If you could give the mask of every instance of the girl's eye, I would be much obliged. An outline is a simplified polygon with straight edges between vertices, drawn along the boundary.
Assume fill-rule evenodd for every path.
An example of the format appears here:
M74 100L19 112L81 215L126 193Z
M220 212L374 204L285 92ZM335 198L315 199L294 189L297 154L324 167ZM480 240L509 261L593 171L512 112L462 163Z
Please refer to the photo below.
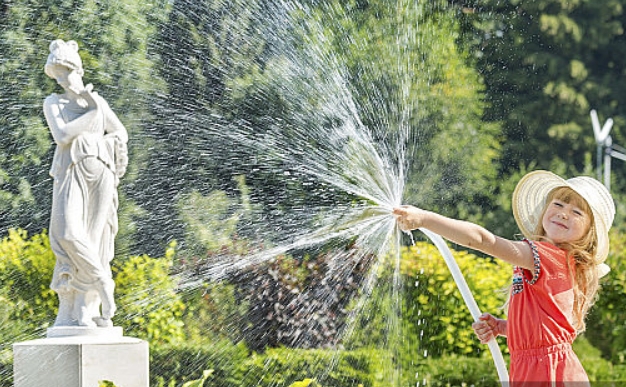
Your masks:
M553 205L559 207L563 207L563 204L559 202L555 202L557 201L553 202Z

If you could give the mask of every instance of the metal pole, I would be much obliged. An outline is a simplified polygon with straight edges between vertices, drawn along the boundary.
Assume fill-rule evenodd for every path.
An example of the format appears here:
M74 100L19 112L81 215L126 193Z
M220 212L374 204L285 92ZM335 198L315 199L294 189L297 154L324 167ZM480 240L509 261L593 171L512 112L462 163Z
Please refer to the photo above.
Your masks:
M600 182L603 176L602 169L602 153L603 147L607 147L607 150L604 155L604 183L608 190L610 187L611 150L612 140L609 134L613 124L613 121L610 117L601 128L598 116L596 111L592 109L590 113L594 135L597 146L597 178Z
M599 142L597 145L596 167L597 179L597 180L601 181L602 177L602 146Z
M610 187L611 183L610 181L611 171L611 149L612 148L608 147L604 155L604 184L606 188L610 191Z

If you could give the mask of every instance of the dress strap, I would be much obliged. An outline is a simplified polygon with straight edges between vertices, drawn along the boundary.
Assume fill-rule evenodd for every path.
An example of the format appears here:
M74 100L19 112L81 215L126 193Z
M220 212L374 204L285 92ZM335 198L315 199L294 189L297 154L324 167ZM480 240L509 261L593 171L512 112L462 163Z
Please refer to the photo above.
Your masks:
M531 280L525 279L526 282L531 285L535 284L539 277L541 269L541 262L537 247L534 241L525 238L522 240L529 244L533 255L534 265L533 277Z

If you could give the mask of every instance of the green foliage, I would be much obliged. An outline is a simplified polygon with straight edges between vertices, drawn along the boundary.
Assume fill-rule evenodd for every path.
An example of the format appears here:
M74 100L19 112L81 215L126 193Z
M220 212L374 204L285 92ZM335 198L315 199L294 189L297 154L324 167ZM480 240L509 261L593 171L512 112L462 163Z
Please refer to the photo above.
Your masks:
M178 291L186 308L182 317L186 340L196 343L204 343L209 346L215 341L227 338L234 342L242 339L241 325L245 325L245 315L249 307L248 303L238 299L235 285L224 282L217 283L206 283L199 286Z
M474 320L468 310L447 266L436 247L429 243L419 243L402 251L401 269L407 285L405 296L408 305L403 317L415 324L413 334L423 331L426 342L420 344L433 356L456 353L471 356L486 348L477 341L471 326ZM505 317L503 308L508 295L505 290L511 279L511 266L499 260L479 257L465 251L453 251L453 255L480 309L499 317Z
M165 14L168 18L156 36L155 52L159 57L159 76L166 81L167 92L154 96L150 130L145 133L147 158L134 192L129 193L138 202L142 202L147 212L142 219L143 225L136 242L149 254L154 254L165 248L164 241L179 240L185 247L185 227L181 224L176 206L189 204L179 200L195 190L205 197L217 189L231 195L237 188L237 180L232 177L242 174L254 157L224 138L223 134L231 131L229 119L232 115L228 82L258 71L259 59L265 48L265 26L255 24L255 15L264 13L260 1L179 0L171 2L172 11ZM239 122L250 117L238 116L232 120Z
M203 372L203 376L199 379L191 381L184 383L182 387L202 387L207 379L212 375L213 371L214 370L204 370Z
M262 351L269 347L277 347L318 348L338 345L342 338L344 329L349 316L346 307L357 293L369 268L369 258L359 260L358 255L347 249L340 254L345 254L341 263L336 262L338 251L325 252L315 256L294 257L288 256L279 256L266 263L249 266L229 279L236 287L237 296L247 308L243 319L239 321L240 326L239 330L247 344L253 351Z
M377 376L380 372L380 361L384 355L373 350L347 351L310 350L275 348L269 350L263 354L253 354L243 366L247 371L240 385L256 385L260 387L281 386L289 386L307 376L315 376L315 382L321 386L330 387L347 387L351 386L376 387L382 387L387 385L381 381L377 381Z
M198 251L204 251L213 252L218 251L223 247L231 247L237 224L239 220L237 214L228 214L229 209L232 208L231 199L222 191L214 191L205 196L194 190L182 198L179 203L179 211L181 215L182 222L185 226L187 231L186 242L191 246L197 246Z
M482 95L484 86L478 72L469 65L468 53L457 45L459 26L454 10L441 1L415 3L408 1L334 1L322 4L315 16L327 30L324 35L333 45L330 55L336 55L346 63L348 69L349 86L360 110L360 118L366 126L383 131L390 144L395 144L395 135L401 145L406 143L408 160L398 160L397 163L408 163L407 182L403 201L417 203L423 207L446 212L450 215L461 215L465 220L471 215L477 220L484 211L480 206L487 202L496 177L493 163L499 156L499 126L481 121L485 105ZM403 138L400 128L408 128L408 138ZM392 149L388 157L394 158L396 151Z
M42 119L42 101L45 95L41 86L44 82L43 67L47 54L43 56L39 46L29 30L29 25L38 18L29 11L28 2L18 1L3 5L0 15L0 51L2 55L0 62L0 100L5 107L0 114L0 134L3 139L0 149L0 229L5 233L8 228L28 227L37 232L46 227L47 212L50 203L47 199L51 193L51 186L42 185L41 181L49 180L48 172L49 168L48 156L51 146L48 132ZM45 50L47 45L42 45Z
M420 385L440 387L456 387L475 386L496 387L501 386L493 361L489 356L475 357L466 357L454 354L450 354L439 358L427 358L419 361L415 368L415 374L410 380L413 382L408 385L415 385L416 383Z
M204 195L195 189L180 196L176 209L185 228L185 240L186 248L183 254L188 257L218 254L227 251L232 254L245 255L248 251L248 245L237 237L241 222L248 222L254 210L260 210L250 203L249 189L245 181L245 176L240 175L233 178L237 183L238 197L229 196L225 191L216 190Z
M349 347L357 347L370 344L379 345L387 340L387 335L400 335L403 339L396 345L399 355L406 367L414 361L426 357L438 357L451 354L474 356L487 349L476 338L471 326L474 321L441 255L435 246L429 243L419 242L413 246L401 249L399 266L403 287L400 300L394 302L401 302L401 310L395 312L402 316L401 326L395 333L389 329L389 319L394 313L392 293L387 284L393 283L393 262L385 265L385 270L379 277L377 287L373 290L369 304L359 315L359 321L354 335L348 339ZM499 317L504 317L503 306L508 298L505 289L511 279L511 270L509 265L487 258L478 257L465 251L451 251L480 309ZM502 350L506 349L504 341L501 345Z
M114 260L112 268L116 285L116 302L119 308L115 320L125 329L126 334L144 339L154 344L176 343L184 338L182 315L185 307L176 289L175 279L169 275L175 253L172 244L163 258L151 258L146 255L140 256L132 256L122 260Z
M626 365L626 311L624 304L626 297L626 238L622 232L611 232L611 251L606 261L612 271L605 277L601 279L601 288L597 302L592 309L588 318L587 329L585 335L591 343L602 351L602 355L616 364Z
M537 168L548 169L563 168L569 176L584 173L595 166L595 143L589 115L591 109L598 110L601 122L610 117L615 121L611 134L614 144L626 144L624 105L626 96L621 68L623 68L626 48L624 35L625 17L623 1L613 0L604 2L582 1L571 2L547 0L527 2L506 2L495 0L465 2L460 17L467 28L462 36L461 44L469 47L476 59L475 65L483 74L485 85L485 98L489 104L483 120L502 123L502 157L498 162L498 167L505 180L520 169L520 163L535 162ZM613 168L614 193L620 197L624 186L624 169Z
M50 248L48 239L45 233L35 235L30 238L25 230L11 229L6 237L0 241L0 282L3 288L1 294L9 298L11 307L7 314L2 315L9 321L15 321L18 327L23 325L28 328L17 337L25 335L29 332L33 334L46 328L54 319L56 315L57 299L56 295L49 287L55 262L55 258ZM11 328L11 324L7 325L3 324L0 331Z
M98 387L118 387L111 381L107 380L103 380L98 382Z
M263 354L247 355L245 348L219 343L219 355L207 347L168 349L160 348L152 353L151 367L160 375L153 378L151 384L156 387L177 386L188 380L189 373L196 375L199 369L215 364L230 365L213 374L205 385L213 387L239 385L253 385L261 387L295 386L306 385L320 387L386 387L390 385L386 374L394 370L384 368L384 361L391 353L377 349L362 349L355 351L339 350L308 350L279 348L270 350ZM454 354L437 357L415 358L409 367L399 371L402 381L397 385L424 385L441 387L462 386L477 386L496 387L500 385L493 360L487 351L480 357L470 357ZM596 351L582 337L575 342L574 348L592 381L626 381L626 367L613 365L609 362L598 357ZM182 365L175 370L161 363L168 358L167 364ZM164 380L170 380L169 384L165 384ZM168 379L161 375L168 375Z
M215 340L210 343L196 343L188 340L185 344L153 346L150 351L150 386L159 387L177 387L184 383L202 378L204 370L212 370L211 376L207 384L213 387L241 386L246 385L241 383L243 376L247 371L245 364L249 355L248 349L242 344L234 344L227 340Z
M621 364L613 363L601 357L601 351L592 345L588 339L590 331L578 337L575 341L573 345L574 350L581 362L589 377L590 381L595 382L610 382L617 383L626 381L626 364Z

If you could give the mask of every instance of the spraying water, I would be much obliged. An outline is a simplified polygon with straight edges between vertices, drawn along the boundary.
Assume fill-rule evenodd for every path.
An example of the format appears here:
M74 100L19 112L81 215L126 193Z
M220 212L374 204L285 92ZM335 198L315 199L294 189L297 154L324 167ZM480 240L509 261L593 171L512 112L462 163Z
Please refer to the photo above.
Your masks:
M370 255L381 256L395 250L392 298L398 305L400 297L400 232L391 213L392 208L402 204L411 147L410 111L412 106L406 89L402 89L395 115L385 115L387 122L367 126L361 118L374 106L378 106L380 96L373 95L369 100L372 105L359 106L340 58L323 51L315 42L324 40L324 36L316 35L322 28L317 25L307 25L308 31L314 34L306 42L310 49L297 55L289 49L289 61L281 62L280 77L285 93L297 100L293 92L319 96L324 91L313 112L304 111L296 120L295 138L286 138L278 127L276 133L260 138L250 126L207 126L207 130L226 138L237 146L246 147L257 152L276 155L284 164L294 166L301 175L324 183L331 189L347 193L361 200L359 204L329 208L314 208L314 213L323 214L324 219L303 230L293 240L280 242L274 247L247 256L217 258L205 268L200 278L196 275L184 280L182 286L195 287L199 282L218 279L230 272L236 272L297 249L314 247L339 238L345 240L354 239L361 260ZM435 243L449 267L455 281L474 319L478 319L480 312L463 277L442 238L427 230L420 230ZM348 322L345 335L349 336L354 328L354 322L376 282L379 261L372 267L369 277L364 281L362 296ZM500 380L505 383L508 377L505 364L495 339L488 344L493 356ZM393 336L400 334L398 319L393 317L393 312L389 319L389 330ZM410 72L402 72L404 58L400 57L398 64L402 77L410 76ZM389 385L397 385L400 376L392 372ZM280 21L279 26L290 25L290 19ZM319 125L327 118L334 125ZM311 117L306 114L312 114L317 125L311 126ZM402 82L410 83L409 78L403 78ZM390 121L397 126L389 129ZM400 34L400 40L408 36Z

